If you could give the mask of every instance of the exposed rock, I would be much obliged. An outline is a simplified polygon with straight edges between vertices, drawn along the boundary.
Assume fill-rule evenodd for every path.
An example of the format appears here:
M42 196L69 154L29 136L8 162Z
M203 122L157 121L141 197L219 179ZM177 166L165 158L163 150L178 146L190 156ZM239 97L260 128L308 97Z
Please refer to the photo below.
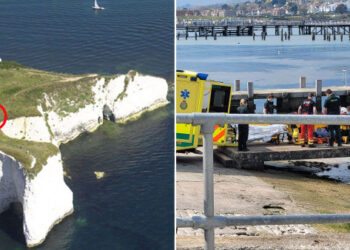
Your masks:
M108 105L104 105L103 110L103 119L113 121L111 122L115 122L115 117L111 109L110 109Z
M0 213L6 210L12 203L17 202L21 203L23 208L23 229L26 242L28 247L36 246L44 241L48 233L54 225L60 222L65 217L73 212L73 195L71 191L66 185L63 178L63 168L61 162L61 158L60 154L50 157L47 161L47 163L34 179L30 179L22 169L21 164L11 157L0 151Z
M281 206L282 205L284 204L266 204L268 205L264 205L263 208L266 209L279 209L284 210L286 209Z
M159 77L146 76L133 72L128 75L121 75L107 82L104 78L96 79L96 84L92 85L93 98L92 102L78 109L78 111L69 113L65 112L55 112L51 105L57 105L51 96L45 96L46 100L45 109L40 105L37 110L43 115L32 117L20 117L8 121L2 131L9 137L37 142L49 142L57 146L72 140L84 132L94 130L103 122L102 118L106 114L109 120L123 122L145 111L167 104L168 83ZM23 224L27 246L31 247L39 244L45 240L46 236L53 226L58 223L66 216L73 212L73 194L64 182L61 155L59 154L48 159L47 163L35 177L30 179L22 168L21 164L10 156L0 152L0 213L7 209L12 202L20 202L23 206L24 219ZM97 178L103 178L103 172L95 172ZM74 101L66 100L73 106Z
M94 175L95 174L97 179L100 179L104 177L105 173L104 172L100 172L94 171Z
M102 124L102 118L105 110L109 117L108 119L123 122L147 110L150 110L168 103L167 99L168 85L164 79L150 76L145 76L135 73L131 77L124 75L118 76L107 83L104 77L98 80L95 85L91 86L94 94L94 102L87 105L81 108L76 113L68 113L64 116L53 111L45 112L41 106L37 106L42 115L41 117L22 117L7 121L6 126L1 130L9 137L40 142L50 142L57 145L71 141L83 132L92 131ZM127 76L129 80L126 86L125 80ZM55 105L52 101L45 105ZM122 98L117 98L120 94L124 94ZM45 99L51 99L47 95Z

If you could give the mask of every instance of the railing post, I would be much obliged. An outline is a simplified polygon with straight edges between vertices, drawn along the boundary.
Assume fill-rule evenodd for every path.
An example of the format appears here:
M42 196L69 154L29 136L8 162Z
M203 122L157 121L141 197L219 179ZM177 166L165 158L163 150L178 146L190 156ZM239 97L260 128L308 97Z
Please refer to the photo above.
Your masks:
M306 88L306 77L300 77L300 88Z
M316 107L319 112L323 111L322 110L322 80L316 80L315 83L316 100Z
M247 88L248 104L248 109L250 113L254 113L255 109L254 100L254 91L253 82L247 82Z
M204 189L204 213L208 221L214 221L214 179L213 156L213 135L215 123L209 121L201 126L201 132L203 136L203 144L204 148L203 161L203 167ZM215 242L214 243L215 238L214 225L210 225L204 230L205 238L205 250L214 250Z
M240 91L240 80L235 80L235 91Z

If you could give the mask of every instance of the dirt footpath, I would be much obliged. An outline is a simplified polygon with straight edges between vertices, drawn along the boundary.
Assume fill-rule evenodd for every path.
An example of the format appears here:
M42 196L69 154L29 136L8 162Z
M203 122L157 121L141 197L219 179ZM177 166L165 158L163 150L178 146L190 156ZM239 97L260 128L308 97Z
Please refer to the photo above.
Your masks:
M243 215L273 215L310 213L294 202L289 195L282 191L278 190L272 185L263 181L261 177L256 177L256 173L243 170L223 168L219 163L215 163L214 170L215 214L220 215L236 216ZM229 227L215 230L216 236L216 247L219 249L331 249L350 249L350 234L323 235L309 225L278 225L274 226L247 226ZM202 156L194 154L177 154L177 161L176 192L176 216L182 218L190 217L196 215L203 215L203 193L202 170ZM202 229L180 228L177 231L177 248L190 249L202 248L204 245Z

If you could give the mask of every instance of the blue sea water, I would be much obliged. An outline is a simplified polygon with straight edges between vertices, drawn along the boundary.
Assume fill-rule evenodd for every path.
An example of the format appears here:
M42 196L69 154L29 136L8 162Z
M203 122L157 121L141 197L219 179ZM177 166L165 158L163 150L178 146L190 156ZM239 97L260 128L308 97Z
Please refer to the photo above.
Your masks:
M268 36L266 41L262 41L257 37L254 42L251 37L220 37L216 40L202 38L196 41L193 38L188 40L180 39L177 45L177 69L186 69L201 72L208 73L210 78L233 84L235 80L241 80L242 89L245 89L247 81L252 81L256 89L277 88L290 88L299 86L299 78L305 75L307 82L307 86L313 87L316 80L322 80L324 86L344 85L344 70L350 71L350 41L346 36L341 43L338 35L338 40L330 42L323 41L322 37L318 36L316 41L312 42L310 36L298 36L296 35L291 37L290 41L281 42L278 36Z
M93 0L49 0L45 1L31 0L0 0L1 7L0 16L0 57L5 61L13 60L32 67L56 72L79 73L89 73L93 72L103 74L125 73L132 69L148 74L157 75L172 79L174 61L173 0L98 0L99 4L106 9L102 11L92 11Z
M95 132L83 134L73 141L60 147L62 154L64 168L68 176L64 179L74 194L74 204L75 212L53 228L44 243L35 249L45 250L72 249L172 249L174 244L174 200L173 97L170 93L171 104L152 112L145 113L140 119L121 125L107 122ZM0 0L0 58L7 61L11 60L38 69L75 74L88 73L113 74L127 72L132 68L142 73L166 78L169 83L173 82L174 51L173 34L173 0L99 0L99 4L106 9L98 12L92 10L93 1L84 1L50 0L46 1L28 0L18 0L8 1ZM0 215L0 250L25 249L21 221L21 213L14 208ZM97 180L93 171L105 171L105 177Z
M220 81L233 85L236 80L241 80L241 90L246 90L246 86L247 82L253 82L255 89L294 88L299 88L299 80L301 76L306 77L306 81L307 87L315 87L315 80L322 80L323 86L342 86L350 83L349 75L350 71L350 42L348 36L344 37L343 43L340 39L339 35L336 41L324 41L322 36L317 36L316 41L312 41L310 36L303 36L295 35L291 36L291 40L281 42L280 37L272 35L270 29L266 41L262 41L257 35L255 42L251 37L218 37L217 40L201 38L197 40L193 38L186 40L182 37L177 43L177 48L176 65L177 69L190 70L209 74L209 79ZM256 100L257 108L256 112L262 112L262 108L263 100ZM293 34L298 34L295 30Z

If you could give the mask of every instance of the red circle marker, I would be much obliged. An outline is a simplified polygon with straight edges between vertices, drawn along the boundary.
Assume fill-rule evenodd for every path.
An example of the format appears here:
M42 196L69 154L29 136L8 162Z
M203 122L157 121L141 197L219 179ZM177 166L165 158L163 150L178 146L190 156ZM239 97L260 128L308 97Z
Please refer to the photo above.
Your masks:
M0 107L4 114L4 120L0 126L0 129L4 127L6 123L7 119L7 113L5 108L0 104Z

